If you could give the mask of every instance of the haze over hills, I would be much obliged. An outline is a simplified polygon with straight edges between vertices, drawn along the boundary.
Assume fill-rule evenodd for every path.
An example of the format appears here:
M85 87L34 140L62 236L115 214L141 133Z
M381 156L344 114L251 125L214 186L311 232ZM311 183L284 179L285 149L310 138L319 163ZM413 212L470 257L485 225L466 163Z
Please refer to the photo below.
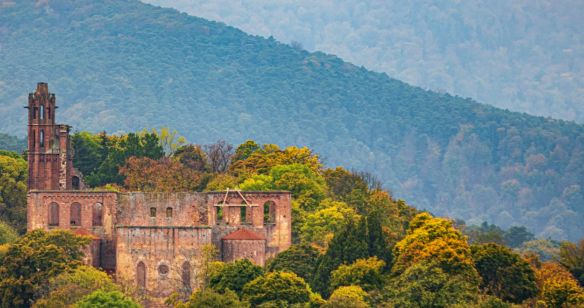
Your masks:
M505 111L447 94L426 91L379 73L375 73L319 52L312 53L269 39L250 35L222 24L133 1L50 0L46 1L2 1L0 7L0 131L20 136L25 135L26 115L22 108L38 81L47 81L60 107L58 121L73 125L76 130L130 131L165 126L175 128L192 142L209 143L221 138L236 144L248 139L283 145L308 145L323 155L329 166L341 165L374 172L395 195L422 209L427 209L439 215L461 218L473 223L488 221L502 226L525 225L539 236L575 240L584 235L584 192L584 127L576 124Z
M473 98L498 107L584 123L584 37L581 30L584 26L584 2L577 0L556 1L552 0L535 1L527 0L504 1L488 0L453 1L449 0L381 1L342 1L338 0L320 1L281 1L259 0L250 1L144 0L144 2L175 8L196 16L224 22L252 34L274 37L283 42L298 42L311 51L318 50L334 54L355 64L386 73L393 77L421 87Z

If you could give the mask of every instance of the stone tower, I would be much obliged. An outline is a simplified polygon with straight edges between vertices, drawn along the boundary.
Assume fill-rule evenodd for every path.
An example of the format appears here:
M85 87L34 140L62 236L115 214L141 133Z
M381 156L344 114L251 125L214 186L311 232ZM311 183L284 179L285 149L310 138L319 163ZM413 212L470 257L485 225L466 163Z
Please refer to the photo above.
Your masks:
M55 94L49 92L47 83L38 83L35 93L29 93L28 104L28 152L29 176L28 182L29 190L67 190L78 188L79 184L79 178L73 176L72 157L69 136L69 126L63 125L55 124L56 106Z

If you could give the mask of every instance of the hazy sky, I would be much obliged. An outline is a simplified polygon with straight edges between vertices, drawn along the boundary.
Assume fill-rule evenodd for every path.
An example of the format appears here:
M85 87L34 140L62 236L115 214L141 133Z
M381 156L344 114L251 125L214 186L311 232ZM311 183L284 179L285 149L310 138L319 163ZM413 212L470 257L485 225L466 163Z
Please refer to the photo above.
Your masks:
M296 41L309 51L318 50L337 55L345 60L425 88L471 97L483 102L509 109L573 120L584 123L584 34L584 0L502 0L430 1L418 0L405 2L394 0L378 1L304 0L292 1L248 0L244 1L224 0L204 1L182 0L143 0L148 3L177 9L192 15L223 22L253 34L273 37L285 43Z

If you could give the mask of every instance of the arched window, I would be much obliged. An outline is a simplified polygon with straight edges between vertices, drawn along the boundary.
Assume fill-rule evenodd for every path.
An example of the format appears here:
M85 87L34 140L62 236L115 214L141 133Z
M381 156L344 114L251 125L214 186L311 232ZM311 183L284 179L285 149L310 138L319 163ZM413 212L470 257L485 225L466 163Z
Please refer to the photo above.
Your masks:
M81 224L81 205L78 203L73 203L70 208L70 225L73 226L80 226Z
M247 222L247 206L243 204L240 208L240 224L246 224Z
M40 130L39 139L39 143L40 147L44 147L44 129L42 129Z
M137 265L136 276L138 290L142 291L145 289L146 285L146 269L145 265L141 260Z
M167 207L166 210L166 217L168 218L172 218L173 214L173 211L172 207Z
M49 206L49 214L48 212L49 218L49 226L58 226L59 224L59 206L58 204L53 202Z
M92 225L95 226L102 226L103 210L103 205L100 203L96 203L93 208L92 215Z
M155 218L153 217L157 217L156 216L157 209L155 207L151 207L150 210L150 217Z
M44 120L44 114L45 108L44 110L44 105L41 105L40 107L39 116L40 120Z
M72 179L72 188L75 190L79 190L80 188L80 178L77 176L73 176Z
M268 202L264 203L264 223L274 223L275 221L275 202L271 201L266 201Z
M189 262L185 261L182 266L181 277L183 289L189 294L191 293L191 266Z

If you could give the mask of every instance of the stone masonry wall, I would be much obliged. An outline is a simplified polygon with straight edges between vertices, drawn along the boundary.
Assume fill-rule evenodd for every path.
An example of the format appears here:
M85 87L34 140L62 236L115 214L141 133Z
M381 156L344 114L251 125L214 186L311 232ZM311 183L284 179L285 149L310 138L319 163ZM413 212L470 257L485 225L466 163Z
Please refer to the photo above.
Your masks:
M111 271L115 270L115 240L114 227L115 223L117 194L111 192L77 191L32 191L28 193L27 212L27 230L42 229L46 230L57 229L69 229L75 231L75 229L83 229L87 230L100 238L99 249L92 249L96 254L99 250L99 255L92 256L92 260L105 269ZM79 204L80 208L80 220L77 225L71 226L71 208L73 204ZM52 205L58 212L58 224L49 226L49 217ZM94 224L94 211L96 207L101 207L101 216L100 223ZM95 260L99 260L98 264Z
M118 280L146 290L149 295L155 297L167 297L174 291L187 288L195 288L199 282L197 278L200 272L202 260L201 256L203 245L211 244L211 229L207 227L117 227L117 268L116 275ZM145 272L145 278L140 278L138 268L142 262ZM186 276L183 268L190 269ZM188 262L187 268L184 263ZM188 282L183 281L186 277Z

